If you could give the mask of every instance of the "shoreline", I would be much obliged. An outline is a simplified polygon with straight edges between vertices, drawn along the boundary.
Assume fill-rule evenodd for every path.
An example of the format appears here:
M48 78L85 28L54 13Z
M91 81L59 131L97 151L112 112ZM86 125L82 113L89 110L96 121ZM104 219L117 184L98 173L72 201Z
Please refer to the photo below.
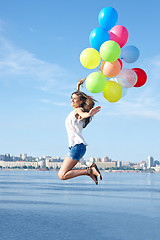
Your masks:
M131 170L102 170L100 169L101 172L105 172L120 173L160 173L160 172L152 171L154 172L149 171L145 171ZM51 170L45 169L11 169L5 168L7 169L0 169L0 171L39 171L44 172L44 171L50 172L54 171L52 172L57 172L60 170L52 169Z

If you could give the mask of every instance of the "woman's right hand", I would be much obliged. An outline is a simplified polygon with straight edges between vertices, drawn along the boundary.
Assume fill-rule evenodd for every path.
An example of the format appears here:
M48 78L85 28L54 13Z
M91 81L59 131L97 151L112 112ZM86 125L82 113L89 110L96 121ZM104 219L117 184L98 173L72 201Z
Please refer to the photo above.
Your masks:
M84 79L80 79L77 85L77 89L79 92L80 86L81 85L82 85L86 79L85 77Z

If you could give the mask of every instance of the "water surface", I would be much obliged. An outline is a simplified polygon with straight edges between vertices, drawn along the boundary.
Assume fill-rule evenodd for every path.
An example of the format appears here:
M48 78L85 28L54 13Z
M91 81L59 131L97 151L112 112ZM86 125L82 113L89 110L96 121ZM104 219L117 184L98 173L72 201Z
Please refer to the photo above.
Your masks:
M44 239L51 240L86 240L90 239L97 240L160 240L160 174L138 173L103 173L103 179L97 187L88 176L84 176L65 181L58 180L57 172L51 171L47 172L35 171L8 171L2 170L0 173L0 231L2 240L31 240L35 239L40 240Z

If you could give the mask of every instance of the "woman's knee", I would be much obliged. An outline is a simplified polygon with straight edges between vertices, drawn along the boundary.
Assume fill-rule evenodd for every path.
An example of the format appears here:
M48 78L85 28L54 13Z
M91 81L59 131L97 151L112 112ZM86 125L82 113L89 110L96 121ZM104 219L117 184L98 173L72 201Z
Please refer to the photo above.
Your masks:
M58 172L58 176L61 180L65 180L65 174L61 171Z

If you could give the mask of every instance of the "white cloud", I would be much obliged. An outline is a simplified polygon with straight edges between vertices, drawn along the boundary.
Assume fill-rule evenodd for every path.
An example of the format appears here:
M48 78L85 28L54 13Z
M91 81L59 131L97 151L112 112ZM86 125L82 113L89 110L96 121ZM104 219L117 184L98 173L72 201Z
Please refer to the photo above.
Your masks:
M128 116L137 116L141 117L150 118L158 120L160 120L160 112L159 105L160 107L160 102L155 99L149 98L146 99L141 97L136 99L135 100L134 102L126 101L121 101L118 107L119 112L123 115Z
M112 103L108 104L106 102L103 106L104 110L104 114L110 116L120 116L128 118L133 117L140 117L153 119L158 120L160 120L160 101L159 97L153 96L151 94L147 94L147 92L151 92L146 90L140 95L142 96L137 96L137 94L132 94L132 97L128 97L126 96L116 103Z
M57 64L49 63L39 59L33 54L26 51L27 50L19 49L16 47L3 37L0 37L0 70L1 74L0 81L1 81L5 82L6 78L8 82L8 80L15 81L31 81L34 87L38 88L43 91L47 91L60 82L62 83L64 79L66 79L67 75L69 75L65 69Z
M64 102L56 102L46 99L41 99L41 102L45 104L49 104L57 106L68 106L68 104Z

